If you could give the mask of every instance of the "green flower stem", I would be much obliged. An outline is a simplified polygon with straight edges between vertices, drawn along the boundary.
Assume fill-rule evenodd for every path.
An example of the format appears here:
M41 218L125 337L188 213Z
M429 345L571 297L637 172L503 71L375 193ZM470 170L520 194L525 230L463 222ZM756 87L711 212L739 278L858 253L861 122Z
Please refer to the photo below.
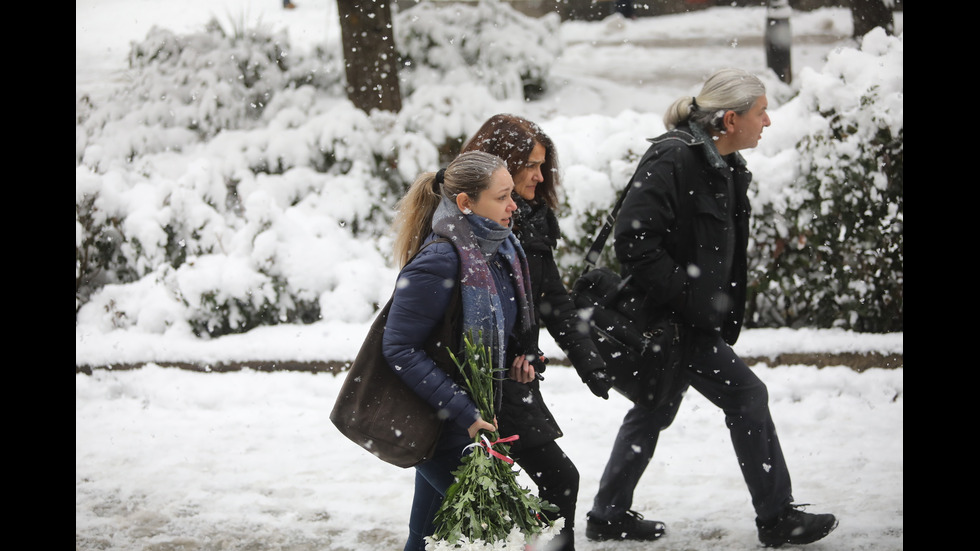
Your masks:
M449 489L435 519L436 529L432 539L456 543L462 538L492 542L505 540L515 525L528 539L553 523L542 515L543 511L555 512L557 508L519 485L516 477L518 472L503 460L492 456L483 447L483 434L475 437L472 451L463 457L461 465L454 473L456 481ZM465 359L461 360L450 351L483 420L495 419L492 359L490 348L481 344L482 334L475 340L471 334L464 338ZM510 448L506 443L493 444L494 451L508 457ZM487 436L492 443L500 439L500 435L496 431Z

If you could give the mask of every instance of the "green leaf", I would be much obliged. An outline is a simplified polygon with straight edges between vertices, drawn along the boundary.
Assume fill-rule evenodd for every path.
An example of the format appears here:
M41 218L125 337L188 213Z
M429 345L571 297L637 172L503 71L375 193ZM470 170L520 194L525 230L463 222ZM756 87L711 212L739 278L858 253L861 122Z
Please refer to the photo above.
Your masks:
M483 438L479 435L473 440L476 445L462 460L460 467L453 472L457 480L450 488L435 518L435 539L455 543L465 536L469 541L480 540L491 544L506 540L513 528L517 527L528 539L553 523L542 512L555 512L557 508L537 497L517 482L517 471L500 459L490 456L481 445ZM484 419L494 419L494 377L490 363L491 351L471 334L464 337L464 356L462 360L450 350L450 354L462 375L469 393ZM506 456L510 448L505 445L497 445L493 448ZM500 435L492 434L487 436L494 442Z

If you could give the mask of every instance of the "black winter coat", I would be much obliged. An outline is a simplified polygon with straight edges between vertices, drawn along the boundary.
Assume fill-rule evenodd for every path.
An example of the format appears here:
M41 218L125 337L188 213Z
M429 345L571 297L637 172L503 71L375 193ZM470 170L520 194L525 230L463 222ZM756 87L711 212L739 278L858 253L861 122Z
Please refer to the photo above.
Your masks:
M689 326L719 332L727 343L734 344L741 329L745 310L747 267L746 255L750 210L747 194L751 176L741 155L736 152L723 158L718 152L709 135L697 126L682 126L651 140L652 144L640 162L616 222L614 248L625 275L632 275L634 283L646 290L648 313L652 316L672 315Z
M514 232L524 249L529 267L535 316L535 327L531 334L536 337L543 323L567 356L583 380L588 373L605 366L588 335L579 330L580 321L577 310L562 281L553 253L560 235L557 219L551 209L545 205L531 205L518 197L519 208L515 217ZM540 378L525 385L508 379L504 382L503 405L498 420L502 435L520 434L520 439L511 448L516 452L525 447L537 447L562 436L562 432L546 405L540 391ZM538 346L535 337L534 350ZM543 367L537 370L543 372Z

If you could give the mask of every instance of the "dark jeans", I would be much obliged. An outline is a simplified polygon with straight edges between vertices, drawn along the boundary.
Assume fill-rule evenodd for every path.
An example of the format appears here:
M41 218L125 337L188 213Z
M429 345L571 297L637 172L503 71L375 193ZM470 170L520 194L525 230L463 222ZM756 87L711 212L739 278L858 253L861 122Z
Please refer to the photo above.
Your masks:
M530 477L537 487L537 496L559 508L558 514L549 514L549 518L564 517L564 526L561 532L546 548L550 551L574 551L574 524L580 476L577 468L554 440L543 445L528 449L522 449L513 457L522 470Z
M447 491L454 481L453 471L460 467L464 447L469 443L464 432L461 439L459 435L446 435L440 443L435 456L431 459L416 466L415 489L409 523L409 536L403 551L424 551L425 546L424 538L434 533L433 521Z
M691 350L684 374L690 381L690 385L723 411L737 457L758 518L772 518L792 501L790 478L768 406L768 392L765 385L717 334L698 333L691 335ZM631 508L635 488L653 455L660 432L672 423L682 399L683 394L655 411L636 405L625 415L595 497L591 515L602 520L614 520Z

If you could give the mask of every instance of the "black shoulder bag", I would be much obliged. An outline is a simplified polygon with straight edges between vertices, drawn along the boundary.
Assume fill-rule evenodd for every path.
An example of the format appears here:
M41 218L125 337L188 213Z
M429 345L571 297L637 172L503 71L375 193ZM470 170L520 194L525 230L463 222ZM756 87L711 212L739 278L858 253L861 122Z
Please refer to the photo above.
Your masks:
M444 422L438 418L436 410L404 383L390 366L382 352L382 340L392 300L390 298L373 323L345 379L330 416L331 421L346 437L382 460L403 468L411 467L433 457ZM458 304L458 291L454 293L442 322L433 334L440 337L456 331L453 315Z
M631 184L622 193L587 254L583 273L575 282L571 293L576 305L588 320L589 334L606 363L613 388L635 403L650 408L656 408L672 398L681 388L679 372L681 365L680 327L667 316L660 319L648 319L649 313L644 306L646 295L635 285L630 284L631 275L624 278L607 267L595 266L615 222L616 217L630 188Z

